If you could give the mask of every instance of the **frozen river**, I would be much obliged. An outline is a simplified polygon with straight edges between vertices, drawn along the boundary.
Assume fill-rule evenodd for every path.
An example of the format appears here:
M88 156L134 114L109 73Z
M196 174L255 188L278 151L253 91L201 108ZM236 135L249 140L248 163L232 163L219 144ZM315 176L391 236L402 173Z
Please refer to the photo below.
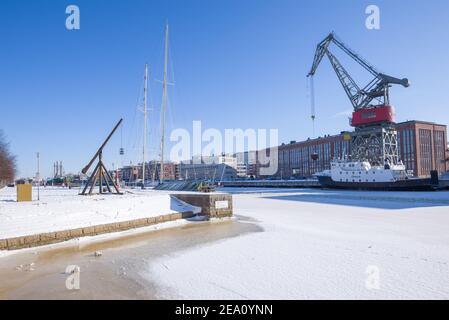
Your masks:
M241 223L246 220L242 218L217 222L192 222L186 225L166 229L135 233L131 232L125 232L129 235L114 239L108 239L91 242L87 241L79 243L72 241L65 245L59 245L54 248L41 248L23 250L19 253L0 258L0 299L154 299L158 290L156 283L140 276L146 269L148 264L161 258L174 256L178 252L207 243L242 235L251 232L260 232L261 228L253 224ZM80 290L67 290L65 282L69 275L65 273L68 265L77 265L80 269ZM100 257L95 257L95 252L102 252Z
M449 192L374 192L268 189L226 189L234 194L234 212L236 219L223 222L192 222L184 226L163 230L131 234L123 238L79 245L72 243L60 248L29 250L0 258L0 298L100 298L197 299L399 299L412 298L449 299ZM79 291L68 291L65 286L65 268L69 265L78 265L81 270ZM99 250L104 254L94 258L93 253ZM28 271L31 262L33 271Z

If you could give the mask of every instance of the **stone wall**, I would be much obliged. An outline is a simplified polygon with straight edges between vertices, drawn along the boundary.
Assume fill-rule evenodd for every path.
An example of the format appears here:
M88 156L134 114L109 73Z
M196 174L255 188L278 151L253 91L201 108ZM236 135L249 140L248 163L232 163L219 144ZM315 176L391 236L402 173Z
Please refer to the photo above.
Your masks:
M124 231L131 229L148 226L164 222L187 218L194 216L193 212L185 212L181 213L176 213L165 215L128 221L118 222L80 228L61 231L51 232L5 239L0 239L0 250L12 250L32 247L46 245L86 236L92 236L115 232Z

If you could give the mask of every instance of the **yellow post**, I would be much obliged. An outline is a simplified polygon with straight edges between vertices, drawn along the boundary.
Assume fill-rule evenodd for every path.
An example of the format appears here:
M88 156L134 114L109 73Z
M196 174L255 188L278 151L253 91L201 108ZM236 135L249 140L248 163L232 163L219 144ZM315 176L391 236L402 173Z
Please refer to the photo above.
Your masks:
M17 202L33 201L32 200L32 185L30 184L17 184Z

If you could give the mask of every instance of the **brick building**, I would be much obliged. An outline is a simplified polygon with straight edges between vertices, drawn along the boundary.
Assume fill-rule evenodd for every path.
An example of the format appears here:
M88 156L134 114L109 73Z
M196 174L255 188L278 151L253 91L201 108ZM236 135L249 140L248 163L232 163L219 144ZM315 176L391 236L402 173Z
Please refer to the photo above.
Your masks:
M396 128L398 135L398 147L399 157L406 166L407 170L411 170L415 176L424 177L429 176L431 170L436 170L441 174L449 170L448 155L447 130L447 126L423 121L408 121L396 124ZM330 135L300 142L292 141L288 144L283 144L278 147L278 169L276 176L283 179L309 177L315 173L330 168L330 161L334 158L342 158L350 154L350 142L343 131L340 135ZM316 160L311 159L314 152L318 156Z
M344 139L344 133L338 135L321 137L300 142L292 141L288 144L283 144L278 147L278 170L276 176L282 179L286 179L293 177L298 178L309 177L316 173L330 168L330 162L334 157L341 158L350 153L350 145L349 141ZM312 154L317 154L317 160L312 159Z
M137 165L126 166L120 169L120 179L128 183L137 182L142 180L142 163ZM159 180L160 162L158 161L151 161L146 163L145 170L145 181ZM163 165L164 172L163 176L164 180L177 180L177 165L173 163L167 162Z
M429 122L417 121L407 121L396 125L396 129L398 134L398 143L400 158L409 170L413 170L414 175L423 177L429 175L430 170L437 170L440 174L449 170L446 154L447 150L447 126Z

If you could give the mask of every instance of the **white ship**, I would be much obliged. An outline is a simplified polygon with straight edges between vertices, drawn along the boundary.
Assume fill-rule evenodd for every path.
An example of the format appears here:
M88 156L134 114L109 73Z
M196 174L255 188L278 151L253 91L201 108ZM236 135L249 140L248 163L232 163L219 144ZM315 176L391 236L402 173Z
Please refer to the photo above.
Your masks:
M395 165L387 163L383 166L371 166L369 162L365 161L332 160L331 163L331 169L315 174L322 186L332 188L338 188L375 190L431 190L439 188L438 174L435 172L431 172L431 178L415 178L411 173L407 171L405 166L400 162Z

